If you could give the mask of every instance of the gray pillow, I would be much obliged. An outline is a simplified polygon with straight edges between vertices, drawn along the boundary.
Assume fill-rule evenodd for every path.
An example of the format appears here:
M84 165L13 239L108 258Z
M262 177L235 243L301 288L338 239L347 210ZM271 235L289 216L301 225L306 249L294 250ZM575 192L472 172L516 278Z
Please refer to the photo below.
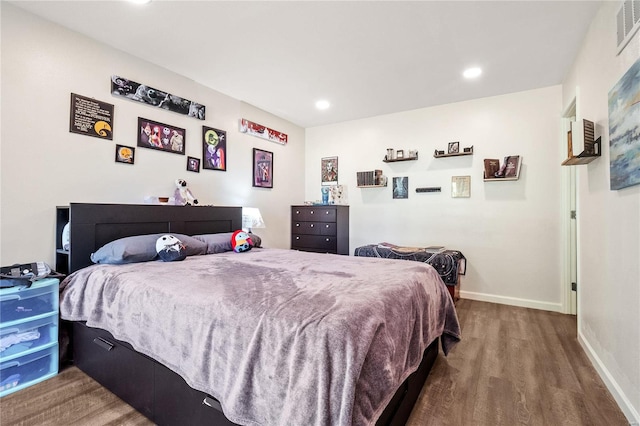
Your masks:
M180 240L185 246L185 251L187 256L206 254L207 249L207 245L201 241L192 237L183 234L169 233L163 233L159 234L153 234L127 237L112 241L99 248L96 252L91 254L91 259L94 263L111 264L122 264L144 262L155 260L159 257L156 249L156 242L159 237L169 234L174 236Z
M253 243L253 247L257 248L261 248L261 238L257 235L253 233L249 233L249 235Z
M228 232L226 233L208 234L198 235L192 236L196 239L206 244L206 254L214 254L221 253L234 250L232 249L231 238L234 232Z

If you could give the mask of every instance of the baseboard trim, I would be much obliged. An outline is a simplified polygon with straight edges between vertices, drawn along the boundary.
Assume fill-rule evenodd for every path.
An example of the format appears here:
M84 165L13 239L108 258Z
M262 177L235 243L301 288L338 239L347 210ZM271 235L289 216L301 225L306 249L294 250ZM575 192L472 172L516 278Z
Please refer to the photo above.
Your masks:
M564 313L563 308L561 303L554 303L525 299L488 294L465 291L461 290L460 293L460 298L467 299L488 302L515 306L536 309L557 312Z
M606 386L629 422L631 426L636 426L640 425L640 416L627 397L598 356L582 333L578 329L578 341Z

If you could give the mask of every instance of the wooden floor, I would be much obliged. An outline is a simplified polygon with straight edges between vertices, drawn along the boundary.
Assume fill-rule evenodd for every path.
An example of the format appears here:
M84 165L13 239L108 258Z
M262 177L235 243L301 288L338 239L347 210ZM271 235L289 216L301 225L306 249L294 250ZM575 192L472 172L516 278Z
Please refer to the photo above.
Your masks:
M457 308L462 327L463 339L446 358L440 354L408 422L408 426L525 425L629 425L576 341L576 317L542 311L460 299ZM148 420L76 368L66 369L54 378L0 399L0 425L152 425Z
M460 299L457 306L463 339L446 357L439 355L408 422L408 426L485 425L625 425L629 424L592 366L577 340L576 317L550 312Z

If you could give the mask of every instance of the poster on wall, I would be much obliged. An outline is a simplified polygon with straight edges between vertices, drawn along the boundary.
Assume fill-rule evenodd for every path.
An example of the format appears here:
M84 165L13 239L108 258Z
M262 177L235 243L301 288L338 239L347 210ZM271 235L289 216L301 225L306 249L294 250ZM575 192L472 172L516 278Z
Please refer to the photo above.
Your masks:
M115 96L121 96L131 100L143 103L150 106L167 110L192 117L204 121L206 109L204 105L177 96L151 87L145 84L138 83L119 76L113 75L111 78L111 93Z
M638 59L611 90L608 95L610 151L610 190L617 190L634 185L640 184L640 59Z
M186 130L181 128L153 121L139 117L138 120L138 133L137 146L147 148L185 155L185 144Z
M245 119L240 119L239 130L241 133L245 133L264 139L284 145L286 145L288 141L288 136L285 134Z
M113 140L113 125L112 121L114 112L114 105L76 94L71 93L70 122L69 132L105 139Z
M326 157L321 159L321 185L338 185L338 156L334 157Z
M273 188L273 153L271 152L253 148L253 187Z
M226 131L203 126L203 156L204 160L203 165L203 169L226 171Z
M393 199L404 199L408 198L408 177L393 177Z

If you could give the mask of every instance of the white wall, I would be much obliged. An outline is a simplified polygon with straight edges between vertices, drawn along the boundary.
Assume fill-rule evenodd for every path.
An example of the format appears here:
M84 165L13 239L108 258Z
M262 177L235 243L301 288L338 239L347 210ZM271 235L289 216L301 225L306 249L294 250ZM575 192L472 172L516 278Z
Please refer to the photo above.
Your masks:
M290 247L289 206L303 200L303 165L300 159L304 157L304 130L286 121L175 74L41 19L2 1L1 164L1 265L42 260L53 263L55 206L79 202L141 203L147 195L173 195L175 178L186 178L194 194L202 204L255 206L261 208L267 227L257 232L268 246L286 248ZM140 148L136 149L134 166L114 162L116 143L135 147L138 116L186 128L186 155L202 158L200 139L203 125L226 130L228 137L227 172L206 170L196 173L186 171L186 156ZM207 105L206 120L202 121L112 96L110 92L110 77L113 73ZM70 92L115 104L113 141L69 133ZM274 189L252 188L252 150L254 146L274 153ZM288 134L290 143L284 146L237 132L239 118L246 118Z
M467 257L467 273L461 287L463 297L559 311L562 303L561 287L560 162L567 149L560 146L561 86L554 87L422 109L314 128L306 129L306 200L320 200L320 163L322 157L339 156L339 183L347 185L350 210L350 250L365 244L386 242L410 246L442 245L459 250ZM365 189L356 188L356 171L380 169L389 177L409 176L409 199L392 199L392 187ZM520 155L523 159L520 181L483 182L483 158L502 158L508 155ZM451 176L471 175L471 198L450 198ZM434 159L434 149L446 150L449 141L460 141L461 149L473 145L475 155ZM419 150L419 159L414 161L383 163L386 148ZM442 193L415 193L415 187L440 186Z
M577 175L579 252L578 301L578 319L579 339L590 356L629 419L640 424L640 185L614 191L610 190L609 175L608 93L634 62L640 58L640 32L636 34L620 56L616 56L616 14L620 6L620 2L605 2L591 25L580 53L563 85L563 104L567 106L576 95L578 116L594 121L602 135L603 157L585 166L579 166Z

